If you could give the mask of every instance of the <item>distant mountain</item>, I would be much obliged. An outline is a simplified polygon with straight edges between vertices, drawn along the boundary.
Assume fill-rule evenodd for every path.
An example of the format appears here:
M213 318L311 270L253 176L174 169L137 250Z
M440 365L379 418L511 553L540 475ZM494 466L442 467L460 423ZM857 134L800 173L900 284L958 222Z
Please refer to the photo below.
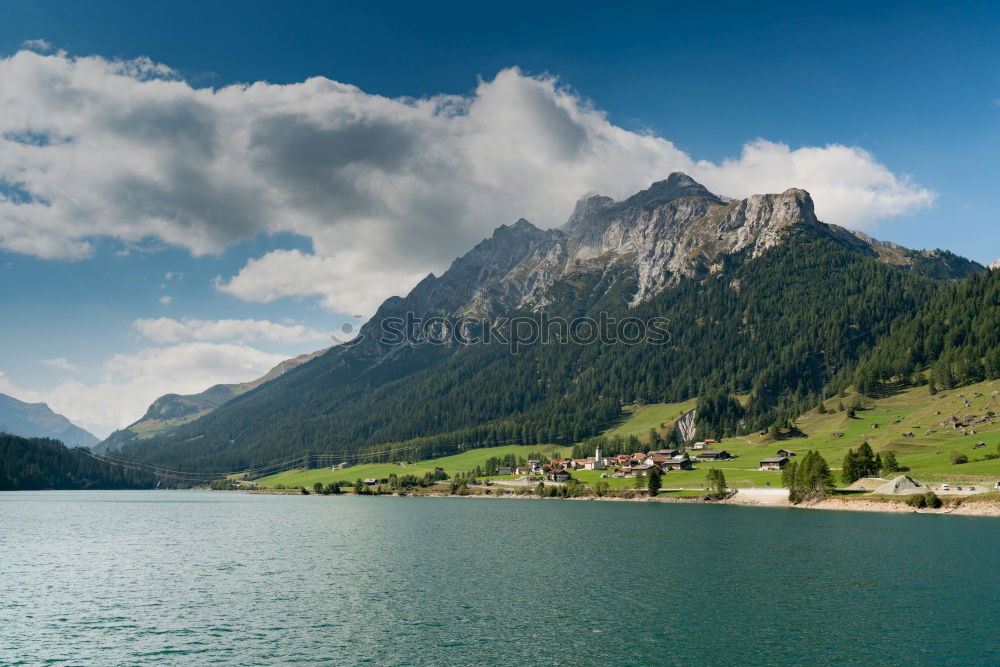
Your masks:
M984 268L949 253L913 251L818 221L810 195L799 188L737 200L715 195L685 175L678 172L621 202L597 195L580 201L565 226L542 231L524 219L500 227L438 277L431 273L405 296L388 298L364 327L356 344L340 346L201 417L127 448L130 454L152 461L190 466L246 466L308 451L371 451L404 442L414 447L402 456L424 456L491 444L575 443L620 417L622 405L739 392L750 396L741 413L741 428L763 426L814 402L820 390L889 332L895 323L910 316L948 284ZM515 355L502 343L471 345L420 345L381 336L386 324L409 313L418 318L442 317L457 324L465 316L485 318L560 316L662 317L670 321L670 345L530 345Z
M995 270L1000 269L1000 258L988 266L991 270Z
M208 414L230 400L252 390L294 368L308 362L327 351L323 349L315 352L301 355L281 362L260 378L244 383L215 385L200 393L191 395L166 394L155 400L140 419L124 429L116 431L93 449L99 452L120 450L125 444L168 432L174 428Z
M75 425L67 418L54 412L44 403L26 403L5 394L0 394L0 431L27 438L49 438L59 440L70 446L81 446L90 447L95 445L100 441L94 435Z

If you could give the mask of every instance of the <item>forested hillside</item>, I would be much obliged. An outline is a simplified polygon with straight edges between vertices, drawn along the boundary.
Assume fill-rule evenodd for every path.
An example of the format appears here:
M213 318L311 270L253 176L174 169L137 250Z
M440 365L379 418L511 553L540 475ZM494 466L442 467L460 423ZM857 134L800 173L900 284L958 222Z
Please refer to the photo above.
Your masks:
M59 441L41 438L24 438L0 432L0 490L34 490L57 489L65 490L88 489L128 489L153 488L157 481L147 473L101 462L89 456L83 448L68 448Z
M424 455L448 453L463 445L569 443L596 433L619 416L622 405L637 401L672 402L694 397L748 392L750 398L734 420L727 400L718 401L717 415L707 414L701 426L720 432L767 426L783 415L793 416L816 401L818 392L837 375L849 370L897 322L924 306L945 284L883 263L810 225L791 226L783 241L752 260L743 253L726 256L713 276L684 279L634 308L627 308L639 278L625 269L570 273L549 288L549 315L574 316L604 312L641 318L667 317L671 339L668 345L533 344L514 356L505 345L443 346L428 345L399 349L389 362L375 364L334 351L231 402L165 438L153 438L127 455L190 468L248 466L307 451L352 451L391 448L393 443L410 442Z
M948 285L913 317L900 324L860 366L854 376L855 385L864 393L877 394L889 386L911 384L924 381L923 371L930 370L929 379L933 389L947 389L988 379L1000 379L1000 269L977 274L959 283Z

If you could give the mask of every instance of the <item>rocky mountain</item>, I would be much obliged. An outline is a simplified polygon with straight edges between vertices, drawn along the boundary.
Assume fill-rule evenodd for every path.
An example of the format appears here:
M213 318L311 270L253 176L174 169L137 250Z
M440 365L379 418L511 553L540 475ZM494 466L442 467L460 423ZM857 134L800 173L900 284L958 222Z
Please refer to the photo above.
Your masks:
M425 453L498 442L570 442L594 432L620 414L622 404L681 400L719 391L751 393L743 419L764 426L802 401L807 403L844 368L848 368L900 319L910 316L948 282L982 270L979 265L942 251L913 251L818 221L810 194L797 188L735 200L714 194L684 174L676 173L621 202L597 195L581 200L564 226L543 231L524 219L501 227L438 276L429 275L405 296L386 299L353 344L343 345L143 445L131 451L162 462L243 465L303 451L351 451L402 442L419 442ZM502 345L413 345L387 341L380 335L389 317L472 316L493 319L518 314L539 317L541 312L570 317L601 314L670 320L670 346L592 346L534 345L515 355Z
M27 438L48 438L61 441L68 446L82 446L91 447L100 441L89 432L75 425L65 417L52 411L46 403L26 403L5 394L0 394L0 431Z
M988 266L991 270L995 270L1000 269L1000 258Z
M208 414L230 400L250 391L296 367L306 363L326 352L329 347L315 352L301 355L281 362L260 378L244 383L215 385L200 393L189 395L167 394L156 399L149 407L143 417L127 427L115 432L95 447L95 451L115 451L121 449L125 444L168 432L176 427Z
M384 302L364 331L369 341L376 336L375 327L387 317L402 317L407 311L425 318L433 316L490 318L524 308L535 310L552 305L548 295L553 284L573 273L596 272L611 275L620 272L638 275L638 286L629 305L638 305L685 278L702 279L720 270L726 257L743 254L752 259L780 243L789 227L806 226L879 261L937 279L958 280L985 269L981 265L944 250L917 251L817 220L809 192L794 187L780 194L756 195L740 200L714 194L685 174L676 172L621 202L597 194L579 201L568 221L559 229L541 230L523 218L511 225L502 225L467 254L456 259L441 277L430 274L404 297L393 297ZM378 356L391 350L370 346L366 349Z

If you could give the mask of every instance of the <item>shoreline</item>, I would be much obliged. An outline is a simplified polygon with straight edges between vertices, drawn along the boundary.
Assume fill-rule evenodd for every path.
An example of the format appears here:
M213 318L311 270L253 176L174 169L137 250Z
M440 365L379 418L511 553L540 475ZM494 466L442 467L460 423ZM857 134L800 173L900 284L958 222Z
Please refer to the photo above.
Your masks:
M564 498L539 497L533 494L523 494L505 493L501 494L471 493L467 495L457 495L446 493L393 493L379 494L384 497L447 498L477 499L615 502L729 505L751 507L830 511L842 511L971 516L1000 517L1000 503L960 501L956 503L947 503L939 508L916 508L905 504L903 497L897 502L859 498L855 499L832 497L820 501L792 504L787 499L787 494L773 493L761 494L747 493L747 489L742 489L726 500L707 500L697 497L649 497L583 496ZM298 492L282 490L243 491L243 493L262 495L303 495ZM339 494L349 498L353 493Z

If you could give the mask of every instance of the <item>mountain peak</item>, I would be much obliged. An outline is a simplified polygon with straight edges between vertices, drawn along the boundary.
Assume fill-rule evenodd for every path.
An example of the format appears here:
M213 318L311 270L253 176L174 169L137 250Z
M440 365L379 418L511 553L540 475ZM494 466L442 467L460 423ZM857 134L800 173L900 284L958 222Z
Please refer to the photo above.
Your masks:
M635 194L621 203L621 207L654 207L682 197L692 196L711 199L719 203L723 203L719 198L702 185L686 174L679 172L672 172L667 179L652 183L648 188Z
M988 266L992 270L1000 270L1000 259L998 259Z

